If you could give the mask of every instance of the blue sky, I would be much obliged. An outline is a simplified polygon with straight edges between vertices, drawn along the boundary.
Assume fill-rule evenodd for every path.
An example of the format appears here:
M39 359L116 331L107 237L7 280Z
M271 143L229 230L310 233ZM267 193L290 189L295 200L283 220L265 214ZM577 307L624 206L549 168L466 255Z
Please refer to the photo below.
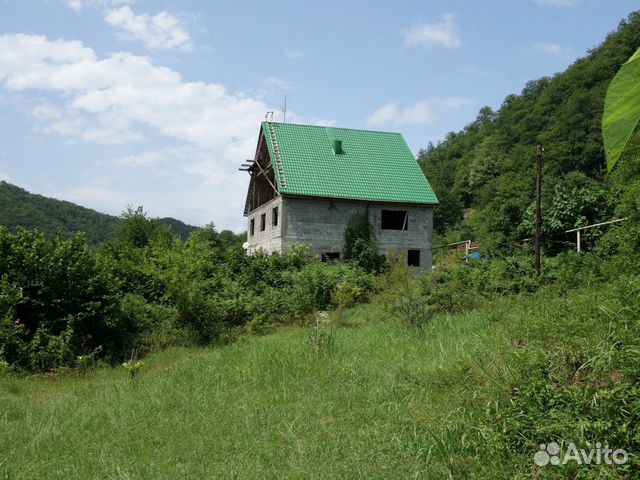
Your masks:
M116 215L127 205L143 205L152 216L171 216L199 225L214 221L218 228L244 229L242 213L248 174L236 170L242 161L253 156L260 121L270 109L280 118L284 95L288 100L287 121L402 132L414 152L472 121L482 106L498 107L507 94L520 92L526 81L559 72L600 42L638 5L630 0L353 1L349 2L186 0L0 0L0 177L34 192L74 202Z

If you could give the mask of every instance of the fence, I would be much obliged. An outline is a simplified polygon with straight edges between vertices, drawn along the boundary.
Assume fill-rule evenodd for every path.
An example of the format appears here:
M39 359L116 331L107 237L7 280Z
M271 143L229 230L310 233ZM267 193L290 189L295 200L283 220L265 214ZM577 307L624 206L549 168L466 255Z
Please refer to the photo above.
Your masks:
M567 230L561 233L576 233L576 248L579 253L581 250L581 232L590 229L606 225L614 224L626 221L627 217L608 221ZM464 241L456 242L441 246L435 247L432 249L434 250L442 248L447 248L464 245L465 251L465 256L468 256L471 251L478 250L478 241L466 240ZM522 242L527 242L533 240L533 238L527 238L522 240Z

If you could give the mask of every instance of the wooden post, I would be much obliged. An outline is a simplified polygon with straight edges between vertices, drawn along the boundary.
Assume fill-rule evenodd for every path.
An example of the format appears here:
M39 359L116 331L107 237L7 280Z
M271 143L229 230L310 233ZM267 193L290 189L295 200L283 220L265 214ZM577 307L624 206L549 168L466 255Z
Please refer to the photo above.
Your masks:
M537 148L536 161L537 165L536 186L536 198L535 202L536 207L535 226L535 267L536 273L539 277L541 274L541 224L542 220L541 213L541 200L542 178L542 159L544 148L542 145L538 145Z

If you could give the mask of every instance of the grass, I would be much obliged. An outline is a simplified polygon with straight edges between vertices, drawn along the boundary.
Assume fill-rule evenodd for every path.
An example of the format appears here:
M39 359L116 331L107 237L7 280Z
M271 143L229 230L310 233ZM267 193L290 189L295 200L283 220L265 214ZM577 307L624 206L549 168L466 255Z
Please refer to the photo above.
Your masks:
M466 314L437 316L422 332L406 327L388 315L381 304L362 305L343 312L331 354L317 357L308 328L287 328L263 337L248 337L226 347L203 349L171 349L148 357L138 378L131 382L125 369L103 368L88 372L0 379L0 473L6 478L88 479L229 478L253 479L326 478L593 478L623 478L624 470L537 469L532 460L539 441L562 435L582 435L587 442L594 431L590 426L574 429L570 415L604 415L587 404L593 392L608 392L625 381L616 353L610 353L614 342L630 338L628 325L616 315L629 315L614 293L604 299L596 287L561 295L549 288L532 296L504 298ZM548 396L553 399L577 389L587 401L586 408L579 400L556 406L558 416L548 421L537 417L548 404L537 386L541 379L553 387ZM619 440L615 428L600 430L601 439ZM630 438L638 434L636 424L629 424Z

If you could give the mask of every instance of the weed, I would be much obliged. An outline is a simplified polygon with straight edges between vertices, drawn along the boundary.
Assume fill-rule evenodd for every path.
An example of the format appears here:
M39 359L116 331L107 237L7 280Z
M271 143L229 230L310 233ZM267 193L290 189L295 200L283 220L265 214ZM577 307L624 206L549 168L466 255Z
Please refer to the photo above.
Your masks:
M123 363L122 366L128 373L129 380L133 381L136 380L139 374L145 365L143 361L137 359L137 351L132 351L131 359Z
M311 329L310 336L315 352L318 357L331 354L334 346L334 326L326 311L320 311L315 316L315 321L312 325Z

